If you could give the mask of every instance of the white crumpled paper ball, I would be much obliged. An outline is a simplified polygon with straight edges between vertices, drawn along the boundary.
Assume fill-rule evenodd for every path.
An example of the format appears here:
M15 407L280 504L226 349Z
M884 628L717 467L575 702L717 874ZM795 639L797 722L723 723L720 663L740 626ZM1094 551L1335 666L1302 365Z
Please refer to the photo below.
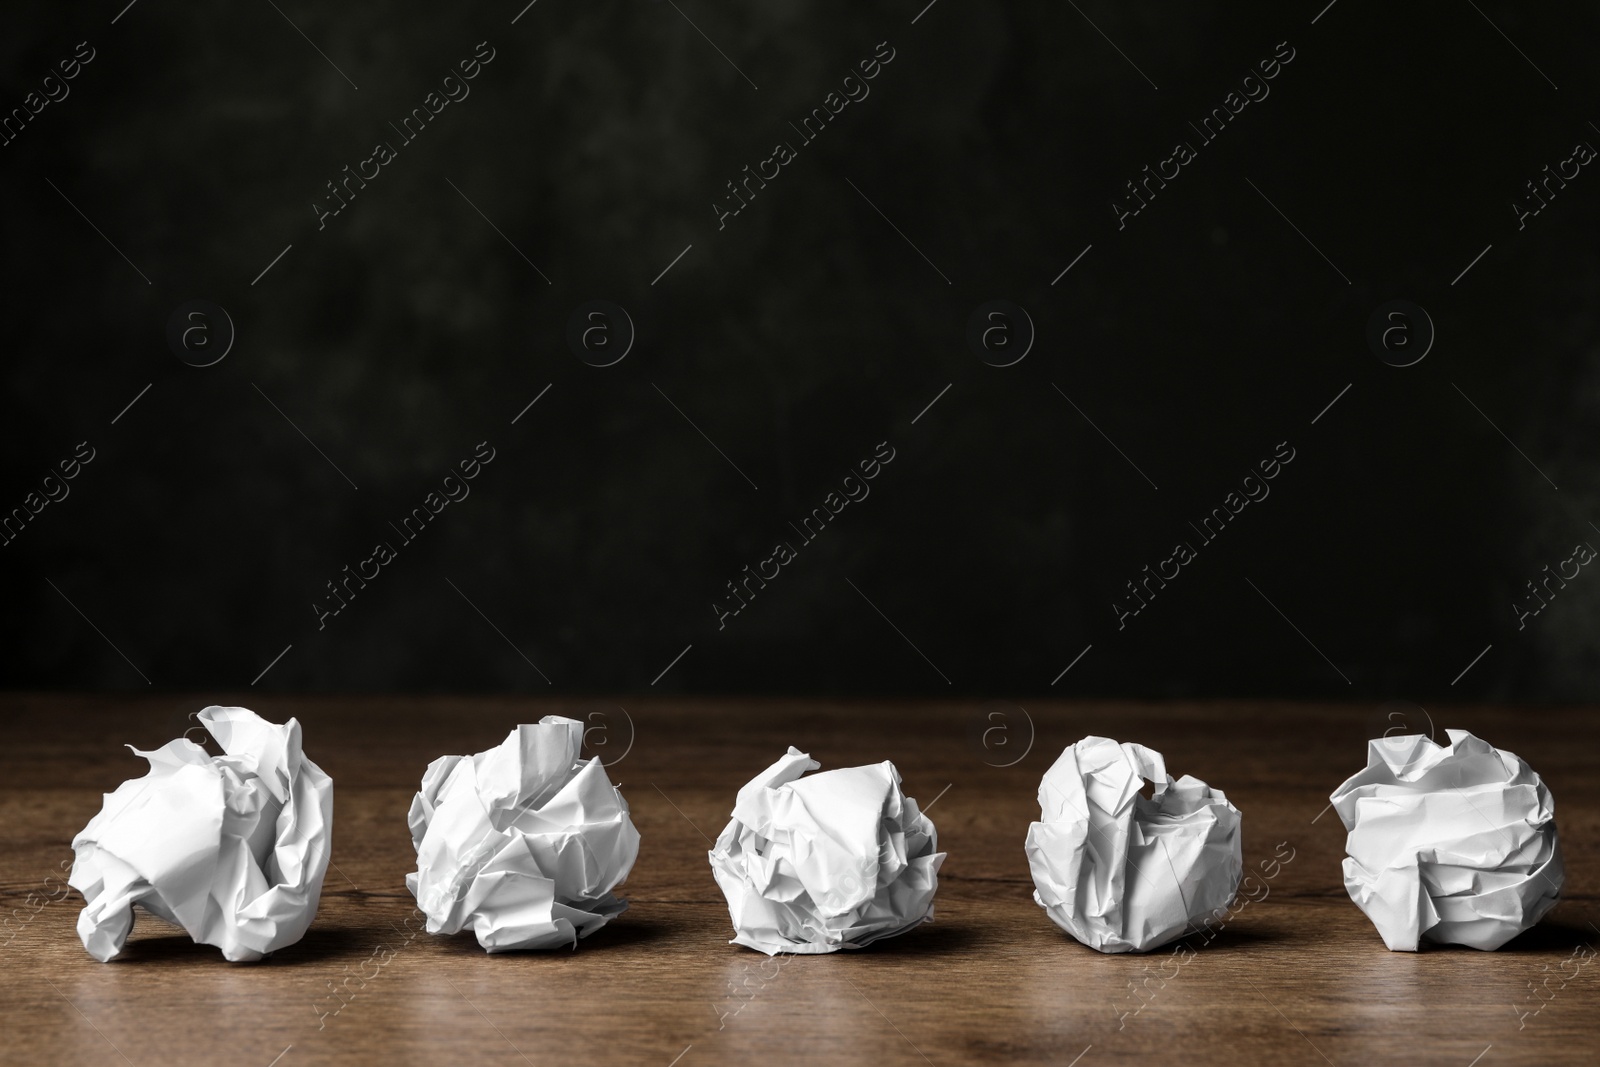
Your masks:
M1343 870L1348 894L1375 925L1389 950L1416 951L1420 939L1492 950L1536 924L1557 902L1565 876L1549 789L1525 761L1462 730L1451 729L1448 746L1439 746L1426 735L1400 735L1369 740L1367 767L1344 782L1329 798L1348 832Z
M1036 890L1034 897L1056 925L1089 946L1103 952L1151 951L1228 909L1242 880L1241 814L1221 792L1188 775L1176 782L1167 774L1162 754L1143 746L1090 735L1067 749L1044 776L1038 792L1042 820L1031 824L1025 845ZM1146 779L1155 783L1149 800L1139 793Z
M835 770L801 778L821 765L791 745L787 754L740 789L731 819L709 853L713 873L726 898L737 935L731 941L767 953L815 954L865 946L876 940L900 934L932 918L938 870L946 856L938 852L935 826L901 790L899 773L891 762Z
M628 908L612 891L627 877L636 859L640 840L620 791L612 785L599 758L581 759L584 723L562 716L545 716L539 723L518 725L499 746L472 756L444 756L430 763L408 815L419 868L405 879L433 933L454 934L471 925L481 946L490 952L573 946Z
M74 839L75 861L69 883L87 899L76 928L88 953L104 963L120 954L134 922L134 905L181 927L196 942L219 947L228 961L252 961L301 939L315 915L331 851L332 780L301 752L301 727L293 717L284 725L269 723L246 708L210 706L197 717L226 754L214 757L185 737L150 752L132 750L149 761L149 773L105 795L102 809Z

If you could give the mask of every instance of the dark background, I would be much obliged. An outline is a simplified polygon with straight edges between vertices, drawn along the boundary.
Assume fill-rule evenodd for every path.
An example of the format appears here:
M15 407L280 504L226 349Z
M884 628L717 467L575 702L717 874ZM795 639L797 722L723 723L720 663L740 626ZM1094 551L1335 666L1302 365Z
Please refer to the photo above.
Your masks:
M83 440L97 458L0 553L6 687L207 688L621 692L660 690L806 694L1147 695L1593 700L1600 577L1586 570L1519 631L1512 599L1597 531L1596 167L1591 165L1519 232L1512 200L1582 139L1598 145L1593 6L1450 2L1222 3L937 4L584 2L497 3L319 6L297 1L106 4L9 4L0 19L0 107L10 110L85 39L97 56L0 154L6 333L0 509L16 507ZM1110 604L1146 563L1153 565L1283 440L1297 458L1122 631ZM1109 205L1284 40L1296 58L1125 230ZM895 461L723 631L711 606L882 440ZM711 204L885 40L896 56L819 138L720 232ZM497 459L321 631L312 603L485 439ZM495 60L321 232L311 205L483 40ZM596 297L625 306L639 332L628 358L606 369L585 365L564 339L572 310ZM1427 359L1402 369L1380 362L1364 338L1374 308L1398 297L1425 307L1438 333ZM996 297L1027 308L1038 338L1021 364L987 366L964 340L969 314ZM220 364L190 367L166 343L168 317L190 298L224 306L238 337Z

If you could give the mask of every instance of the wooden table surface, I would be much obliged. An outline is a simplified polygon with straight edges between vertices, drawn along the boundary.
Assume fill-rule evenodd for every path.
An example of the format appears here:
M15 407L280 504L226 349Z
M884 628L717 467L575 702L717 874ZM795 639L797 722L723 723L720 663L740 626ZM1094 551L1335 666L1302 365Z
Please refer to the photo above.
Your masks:
M718 1063L936 1064L1169 1062L1184 1064L1593 1064L1600 1056L1600 968L1587 956L1600 946L1600 787L1596 778L1596 716L1590 708L1430 708L1438 728L1463 727L1528 759L1552 788L1569 876L1563 902L1539 927L1492 954L1456 948L1390 953L1341 887L1343 832L1326 796L1365 762L1365 738L1385 716L1375 707L1255 703L1038 703L989 719L1001 705L750 700L575 701L496 698L89 697L0 696L9 728L0 749L0 884L9 918L0 933L4 1023L0 1062L95 1065L389 1063L704 1065ZM141 916L122 959L101 965L85 954L73 929L82 899L58 891L70 841L115 786L144 768L121 744L152 748L185 731L187 715L208 703L245 703L275 722L300 717L307 753L335 779L334 857L316 920L303 941L258 964L231 964L154 918ZM470 936L410 935L404 875L414 867L405 814L426 763L438 754L475 752L499 742L512 726L553 712L589 719L643 838L625 915L571 951L486 956ZM1059 932L1034 902L1023 846L1041 774L1063 747L1092 732L1161 749L1174 776L1191 773L1224 790L1243 813L1246 869L1292 849L1293 859L1193 957L1100 955ZM935 923L859 952L772 959L727 943L732 927L705 857L742 784L793 743L831 768L891 758L937 825L944 852Z

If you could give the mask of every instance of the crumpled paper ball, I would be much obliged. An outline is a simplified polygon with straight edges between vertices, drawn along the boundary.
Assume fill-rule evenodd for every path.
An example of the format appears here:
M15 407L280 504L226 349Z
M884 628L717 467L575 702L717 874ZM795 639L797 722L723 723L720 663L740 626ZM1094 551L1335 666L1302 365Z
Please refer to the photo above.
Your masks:
M1492 950L1536 924L1557 903L1565 874L1556 829L1553 798L1545 784L1525 761L1464 731L1450 729L1450 745L1439 746L1427 735L1400 735L1369 740L1367 767L1344 782L1329 798L1348 832L1343 868L1346 891L1377 928L1389 950L1416 951L1420 939Z
M429 933L456 934L469 925L487 952L572 947L628 908L612 892L630 873L641 841L621 792L611 783L599 758L581 758L584 724L578 720L554 715L515 728L500 745L472 756L444 756L430 763L407 817L417 855L417 869L405 881L426 916Z
M134 905L183 928L195 942L217 946L229 961L252 961L300 940L315 915L331 850L332 780L301 752L301 726L293 717L284 725L271 724L246 708L210 706L196 716L226 754L214 757L185 737L150 752L131 749L150 763L149 773L105 795L102 809L74 839L75 861L69 883L86 897L76 928L87 951L102 963L119 955L134 924Z
M1042 820L1030 825L1025 845L1036 890L1034 897L1056 925L1086 945L1103 952L1142 952L1157 948L1228 909L1243 876L1240 812L1219 791L1188 775L1174 783L1160 753L1141 745L1090 735L1064 751L1042 779L1038 795ZM1147 779L1155 784L1149 799L1139 793Z
M901 790L899 773L891 762L835 770L801 778L821 765L792 746L785 755L740 789L731 819L708 855L718 884L726 898L737 935L731 941L772 955L779 952L814 954L859 948L932 920L938 872L946 854L938 852L935 826Z

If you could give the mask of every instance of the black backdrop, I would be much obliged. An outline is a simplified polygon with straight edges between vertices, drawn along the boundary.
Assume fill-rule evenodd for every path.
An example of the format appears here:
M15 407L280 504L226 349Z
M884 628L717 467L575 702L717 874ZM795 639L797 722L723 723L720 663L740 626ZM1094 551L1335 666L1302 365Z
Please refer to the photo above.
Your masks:
M11 3L0 17L0 106L21 109L0 149L7 335L0 508L22 508L1 551L4 685L18 687L568 691L1593 699L1600 578L1570 558L1597 530L1596 172L1572 157L1579 141L1598 145L1593 6L1449 2L1034 4L595 2L346 5ZM636 336L618 363L628 324L604 311L586 364L567 339L574 312L595 299L623 308ZM1137 614L1125 584L1164 564L1181 540L1195 553ZM795 153L736 216L727 183L767 164L780 141ZM993 299L1015 304L986 349L968 343L969 320ZM739 614L727 586L749 567L779 571ZM412 542L395 527L450 486L456 495ZM846 489L859 495L809 541L795 527ZM345 166L376 176L318 225ZM1393 300L1410 301L1386 345L1369 344L1368 323ZM1578 173L1537 205L1523 185L1546 167ZM1236 490L1240 511L1210 543L1195 527ZM378 574L327 616L345 566ZM469 483L444 479L483 442L495 457ZM1578 576L1550 583L1539 613L1525 585L1549 568ZM796 127L830 103L840 110L810 143ZM842 481L877 451L894 456L870 481ZM412 142L397 127L430 102L439 109ZM490 58L470 81L443 79L476 53ZM178 311L197 331L174 347L167 329ZM1140 212L1125 183L1157 173ZM1241 479L1287 450L1271 482Z

